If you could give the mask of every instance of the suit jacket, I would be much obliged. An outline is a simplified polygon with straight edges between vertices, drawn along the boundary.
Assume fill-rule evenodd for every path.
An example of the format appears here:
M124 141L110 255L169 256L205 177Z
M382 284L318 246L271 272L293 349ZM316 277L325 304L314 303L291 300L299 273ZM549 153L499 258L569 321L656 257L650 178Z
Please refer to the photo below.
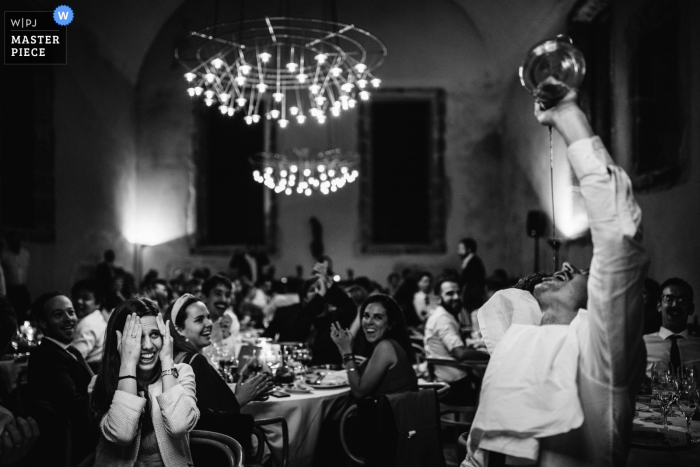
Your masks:
M72 355L55 343L47 339L43 339L40 345L33 349L29 358L27 379L28 387L28 394L34 402L29 404L28 411L32 415L33 409L39 410L41 406L47 406L59 417L65 422L70 422L74 445L73 450L74 459L79 461L95 448L99 433L89 419L89 402L88 387L92 375L81 366ZM40 425L41 433L52 431L49 427L51 417L43 410L36 418L46 420L46 430Z
M460 271L460 279L461 285L466 292L463 296L465 308L469 311L479 308L483 305L483 300L486 272L482 261L479 256L474 255L465 268Z

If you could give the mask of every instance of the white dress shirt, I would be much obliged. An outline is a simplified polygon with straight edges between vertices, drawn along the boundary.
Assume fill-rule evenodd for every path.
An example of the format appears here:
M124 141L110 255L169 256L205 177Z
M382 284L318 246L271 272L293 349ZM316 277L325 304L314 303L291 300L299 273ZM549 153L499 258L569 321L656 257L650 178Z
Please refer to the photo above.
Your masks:
M700 337L690 336L687 330L675 334L666 328L662 326L658 332L646 335L644 337L647 353L647 364L646 373L648 377L651 377L651 369L653 364L657 362L670 362L670 356L671 340L668 338L673 335L681 336L677 341L682 363L693 363L700 366Z
M441 358L454 360L450 353L454 349L461 346L466 346L459 333L459 324L456 318L441 306L438 306L431 314L426 323L424 338L424 346L429 357ZM461 379L467 376L468 372L458 368L436 365L435 368L435 375L439 380L447 382L453 382Z
M581 193L586 205L594 248L588 283L587 320L582 320L576 331L579 345L579 356L576 382L584 415L582 426L567 433L540 439L538 465L564 467L574 466L609 467L625 465L630 442L635 405L634 399L645 363L645 349L642 337L643 319L642 288L648 265L648 259L640 242L641 211L634 200L631 183L626 173L613 162L599 137L575 141L568 147L567 155L580 184Z
M105 337L105 333L107 326L107 318L101 309L97 309L79 321L76 327L72 344L83 356L87 362L100 362L102 359Z

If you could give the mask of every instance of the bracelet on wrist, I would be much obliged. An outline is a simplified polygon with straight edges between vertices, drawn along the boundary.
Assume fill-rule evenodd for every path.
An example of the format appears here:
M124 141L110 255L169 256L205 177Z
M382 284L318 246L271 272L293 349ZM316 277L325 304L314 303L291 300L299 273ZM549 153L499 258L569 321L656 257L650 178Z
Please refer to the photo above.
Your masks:
M356 368L352 367L354 368L348 368L347 371L348 373L353 372L357 371L356 370Z
M119 376L118 378L118 382L119 380L128 379L132 379L136 380L137 378L135 376L131 375L126 375L124 376Z

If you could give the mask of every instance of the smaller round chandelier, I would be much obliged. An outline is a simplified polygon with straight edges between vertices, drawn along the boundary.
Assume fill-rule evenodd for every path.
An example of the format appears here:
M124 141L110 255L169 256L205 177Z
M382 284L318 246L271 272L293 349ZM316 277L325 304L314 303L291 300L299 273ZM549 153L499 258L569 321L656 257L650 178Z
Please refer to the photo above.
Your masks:
M352 25L322 20L279 17L266 17L261 19L246 20L219 24L191 32L175 52L175 56L188 71L183 75L188 83L187 93L193 97L201 97L208 106L217 105L222 114L231 116L241 111L247 124L258 123L262 117L276 120L280 128L286 128L292 120L301 125L310 117L323 124L328 116L337 117L356 106L358 100L369 100L372 89L380 86L380 80L373 73L383 62L387 53L385 45L373 35Z
M272 153L260 153L250 158L254 168L253 175L255 181L263 184L277 193L284 193L288 195L295 193L309 196L316 191L325 195L343 188L346 184L354 182L360 173L355 168L358 158L356 153L334 149L312 154L308 148L292 149L288 154Z

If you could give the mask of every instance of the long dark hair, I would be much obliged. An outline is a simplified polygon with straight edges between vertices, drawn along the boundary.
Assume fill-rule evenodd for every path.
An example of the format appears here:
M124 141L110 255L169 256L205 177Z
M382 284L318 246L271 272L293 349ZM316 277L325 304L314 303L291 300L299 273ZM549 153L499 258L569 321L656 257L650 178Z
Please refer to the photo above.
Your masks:
M199 353L199 349L182 336L177 331L177 327L184 329L187 316L186 308L195 303L204 303L200 299L190 294L184 294L182 298L184 298L184 301L178 312L178 316L174 320L172 314L173 308L177 300L171 303L166 310L164 317L165 321L170 320L170 329L173 340L173 344L174 356L180 353Z
M386 312L390 327L383 336L383 339L392 339L398 343L404 350L410 362L414 362L414 354L410 340L402 309L396 301L391 296L383 294L376 294L368 297L360 308L359 313L361 320L365 311L370 304L375 303L381 304ZM360 342L358 347L366 349L371 347L362 329L358 334Z
M139 317L160 315L160 310L155 302L145 297L136 297L123 302L115 308L110 317L105 334L105 341L102 362L91 397L90 403L93 420L99 422L109 409L118 385L118 374L121 363L120 355L117 345L118 339L116 331L123 332L127 316L135 313ZM153 425L150 416L150 398L146 395L146 409L144 413L144 430ZM160 376L160 362L157 362L153 379L148 384L155 382ZM138 390L147 392L147 386L144 388L138 385Z

